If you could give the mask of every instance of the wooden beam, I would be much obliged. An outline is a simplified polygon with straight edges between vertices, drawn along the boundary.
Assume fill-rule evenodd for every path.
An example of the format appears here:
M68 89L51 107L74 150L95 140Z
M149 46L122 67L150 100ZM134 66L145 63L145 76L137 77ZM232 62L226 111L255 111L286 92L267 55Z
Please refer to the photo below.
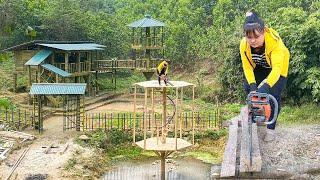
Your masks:
M255 122L253 125L252 123L252 142L253 146L252 161L252 166L250 168L250 172L260 172L262 167L262 160L260 151L259 142L258 136L257 125Z
M261 170L262 162L259 145L257 130L257 127L255 123L252 123L251 128L252 132L251 136L252 136L251 142L252 140L252 150L250 150L250 136L249 132L250 126L248 119L248 110L247 106L241 110L242 124L241 146L240 157L240 172L260 172Z
M220 177L231 177L236 175L236 155L237 149L238 125L238 121L241 120L241 116L236 116L231 120L231 124L229 126L229 133L227 145L226 144L224 155L222 164L221 169Z
M247 106L241 109L241 123L242 127L241 136L241 143L240 160L240 172L249 172L250 164L250 159L249 134L248 115L248 110Z

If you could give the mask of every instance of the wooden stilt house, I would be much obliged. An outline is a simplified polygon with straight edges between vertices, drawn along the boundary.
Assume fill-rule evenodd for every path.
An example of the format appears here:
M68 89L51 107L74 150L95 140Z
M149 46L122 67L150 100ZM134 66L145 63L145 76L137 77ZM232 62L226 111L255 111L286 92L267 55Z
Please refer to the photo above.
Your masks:
M5 49L4 51L10 51L14 53L15 68L13 75L15 80L14 85L14 90L17 90L17 80L21 74L28 74L28 78L27 89L30 89L32 83L87 83L87 91L90 95L97 91L95 79L95 63L101 56L101 51L104 51L105 46L91 42L79 42L33 41Z

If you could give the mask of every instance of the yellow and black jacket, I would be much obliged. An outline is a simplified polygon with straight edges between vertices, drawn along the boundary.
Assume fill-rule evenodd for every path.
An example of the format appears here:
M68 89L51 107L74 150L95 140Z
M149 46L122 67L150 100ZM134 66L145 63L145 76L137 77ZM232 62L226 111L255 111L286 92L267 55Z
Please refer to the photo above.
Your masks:
M266 82L270 87L273 87L275 83L279 80L280 76L287 77L288 71L290 53L282 41L279 35L276 31L271 28L266 28L265 37L265 50L266 60L269 65L272 69L270 73L267 77ZM240 51L242 63L243 68L246 80L247 80L248 84L257 83L254 75L254 69L256 65L252 59L251 53L251 49L249 43L247 43L245 38L243 38L240 43Z
M164 61L160 63L157 68L157 74L160 75L167 75L168 71L168 64L166 61ZM164 67L164 63L165 65L166 63L167 67Z

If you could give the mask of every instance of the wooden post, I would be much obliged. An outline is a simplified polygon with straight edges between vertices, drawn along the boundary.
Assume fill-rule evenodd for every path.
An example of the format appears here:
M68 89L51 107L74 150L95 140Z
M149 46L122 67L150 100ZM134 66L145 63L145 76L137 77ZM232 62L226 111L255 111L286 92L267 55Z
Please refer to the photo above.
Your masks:
M54 61L55 57L54 51L51 56L50 62L53 66L54 65Z
M193 88L192 103L192 123L193 121L192 126L192 132L193 146L195 144L194 133L195 135L194 128L195 124L194 119L194 106L195 92L195 86L191 87Z
M183 103L183 86L181 89L181 106L180 104L181 108L178 114L179 116L180 114L180 138L182 138L182 113L183 109L182 111Z
M29 64L28 69L28 77L29 75L28 83L28 87L31 87L31 67Z
M37 95L38 97L38 123L39 133L41 133L42 129L42 114L41 109L42 111L42 106L41 95Z
M166 112L167 114L166 105L166 95L167 97L166 87L163 87L163 98L162 96L163 104L163 108L162 123L162 134L161 141L163 144L166 143L166 135L167 137L166 132L167 134L166 126L167 128L166 123L166 116L167 118Z
M179 89L177 86L176 91L176 101L175 99L176 108L175 123L175 148L177 151L177 131L178 121L178 117L179 113L176 112L179 112L178 107L178 103L179 95L178 91Z
M60 75L56 74L56 83L59 83L59 76Z
M77 95L76 98L76 131L80 131L80 95Z
M37 76L38 74L38 80L37 78L38 81L36 82L41 83L41 67L42 66L38 65L38 71Z
M155 113L154 108L154 88L152 88L151 93L152 107L152 119L151 117L152 123L150 124L154 123L156 126L156 124L154 116L154 111ZM151 132L153 129L154 128L151 128ZM153 137L153 133L152 131L152 135Z
M17 92L17 73L13 73L13 84L14 88L13 86L14 92Z
M68 72L69 72L69 54L67 51L65 54L65 71Z
M165 180L165 152L163 151L160 152L161 156L161 180Z
M93 63L93 52L88 53L90 54L90 70L93 71L95 69L97 69L95 65L95 67L93 70L93 66L94 68Z
M81 55L80 52L77 52L77 72L81 72L81 68L80 59Z
M146 130L147 124L147 102L148 88L145 88L145 99L144 114L144 149L146 149L146 134L147 128Z
M134 113L133 117L134 115L133 130L133 143L135 143L135 139L136 125L136 101L137 103L136 98L136 94L137 88L135 84L134 89Z

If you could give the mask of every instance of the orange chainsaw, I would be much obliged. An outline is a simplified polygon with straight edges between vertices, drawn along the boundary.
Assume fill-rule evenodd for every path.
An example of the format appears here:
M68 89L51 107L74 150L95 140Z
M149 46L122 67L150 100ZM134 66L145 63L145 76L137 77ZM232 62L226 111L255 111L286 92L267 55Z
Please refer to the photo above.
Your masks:
M247 101L249 117L253 123L257 123L257 125L265 124L266 125L274 123L276 121L278 112L278 103L276 99L271 94L255 92L252 92L248 94ZM270 119L271 113L271 103L275 104L274 105L274 111L272 119Z
M276 99L272 95L265 93L254 92L250 92L247 97L248 113L248 121L249 129L248 127L249 134L249 138L250 158L250 165L252 165L252 156L253 151L252 136L252 123L256 123L258 125L266 125L274 123L276 121L278 112L278 103ZM275 104L274 105L274 111L272 119L270 119L271 113L271 103Z

